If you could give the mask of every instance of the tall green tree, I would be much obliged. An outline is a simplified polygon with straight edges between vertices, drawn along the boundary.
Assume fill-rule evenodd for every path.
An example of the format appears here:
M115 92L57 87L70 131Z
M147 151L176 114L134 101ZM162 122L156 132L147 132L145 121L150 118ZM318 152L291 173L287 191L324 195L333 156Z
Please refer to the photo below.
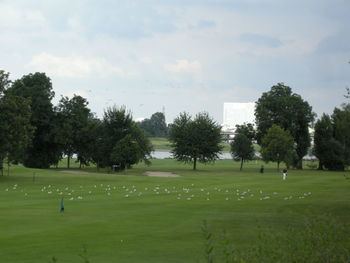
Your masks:
M344 165L344 167L350 165L350 104L343 104L342 108L335 108L333 113L332 116L332 120L334 124L334 138L338 141L341 146L342 157Z
M346 166L350 165L350 135L349 131L350 127L350 104L343 104L342 108L335 108L331 117L325 114L315 123L314 148L314 154L319 160L319 169L323 169L323 167L330 170L344 170Z
M150 119L146 119L141 122L138 123L139 127L145 131L149 136L154 137L166 137L168 134L168 130L167 125L165 121L165 115L161 112L157 112L153 114L152 115Z
M315 155L318 159L319 161L319 165L318 169L323 170L324 165L327 161L329 158L329 146L332 139L333 141L333 126L332 121L329 115L325 114L324 113L320 119L316 121L314 129L315 129L314 134L314 147L313 151Z
M296 157L293 162L294 166L302 170L302 158L306 155L311 143L309 132L309 128L314 120L315 115L312 111L312 107L297 94L292 92L291 88L281 83L279 83L272 87L270 91L263 93L256 103L255 113L257 130L257 140L260 145L262 142L262 138L266 135L267 131L273 124L277 125L290 132L296 143Z
M193 170L196 170L197 161L204 163L212 162L218 159L222 149L221 143L221 128L206 112L197 114L193 121L190 115L186 113L182 113L175 119L170 131L169 138L172 148L172 153L175 159L185 163L189 162L193 163Z
M277 125L273 125L268 130L266 134L262 139L261 150L262 157L265 162L274 161L272 162L277 162L277 169L279 169L280 164L282 161L289 165L291 161L294 151L294 140L289 131L285 130Z
M31 115L30 106L28 101L20 97L16 96L6 96L6 94L0 103L0 112L1 139L1 149L5 150L8 161L22 161L24 153L31 142L33 133L34 131L34 127L30 125L30 119Z
M30 123L35 129L33 140L31 146L27 148L23 162L24 165L28 167L39 168L47 168L51 165L59 162L61 151L59 143L57 140L58 136L57 121L51 101L54 96L51 81L44 73L36 73L27 75L15 81L11 87L7 90L8 95L17 96L27 99L30 103L30 107L32 112Z
M8 163L15 161L22 161L25 151L31 142L34 128L30 123L31 113L30 105L28 100L21 97L9 95L6 90L10 87L9 74L2 71L0 71L0 170L3 175L3 163L5 158Z
M240 170L242 170L243 166L243 162L246 160L252 160L254 157L254 149L253 144L251 139L249 139L242 131L241 133L236 131L236 133L230 145L231 147L231 154L235 160L239 160L241 161Z
M238 134L244 134L248 139L252 141L255 140L256 136L256 132L254 128L253 124L249 123L245 123L241 125L236 125L236 128L235 133Z
M117 142L119 141L131 132L131 126L133 121L132 116L130 112L126 111L125 107L120 107L112 106L114 107L109 107L105 110L102 122L102 130L100 146L101 152L103 157L99 162L101 167L111 166L115 164L113 159L109 158Z
M87 107L88 103L86 99L78 95L74 95L70 100L68 97L62 97L56 109L57 113L60 118L59 123L60 128L61 126L61 135L64 154L67 156L67 167L70 168L70 160L73 154L77 154L82 151L85 146L85 141L86 129L88 125L88 121L92 116L89 108Z
M131 128L131 132L132 133L128 134L116 143L111 153L111 159L115 162L113 163L119 164L121 169L130 168L132 165L142 161L149 165L150 163L149 159L151 158L151 152L153 149L151 144L145 133L134 123Z
M151 153L153 150L151 143L145 134L136 124L132 119L131 113L126 111L124 107L119 108L117 107L110 107L105 111L102 123L102 135L97 143L99 148L98 152L102 154L98 159L101 167L112 166L116 164L120 164L122 169L123 169L144 160L148 165L151 157ZM124 151L123 153L119 151Z
M83 165L88 165L92 162L98 164L102 155L100 152L101 149L99 144L102 139L102 129L101 120L91 115L87 122L87 125L82 129L80 133L79 144L77 150L77 159L81 167Z

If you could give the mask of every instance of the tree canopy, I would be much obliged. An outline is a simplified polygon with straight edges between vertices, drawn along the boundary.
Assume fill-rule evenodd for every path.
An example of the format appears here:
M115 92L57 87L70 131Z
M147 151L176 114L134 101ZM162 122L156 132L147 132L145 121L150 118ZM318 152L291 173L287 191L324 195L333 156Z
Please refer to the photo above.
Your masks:
M151 153L153 150L151 143L145 134L136 124L132 119L131 113L126 111L125 107L119 107L121 108L115 107L110 107L105 111L101 126L101 135L97 144L99 154L100 154L98 163L100 167L119 165L123 169L144 160L148 164L151 157ZM127 149L130 145L131 149Z
M23 162L25 166L36 168L48 168L50 165L55 164L60 160L60 151L57 133L58 132L56 118L51 101L54 96L51 81L44 73L36 73L23 76L21 79L16 80L13 84L7 91L9 95L22 97L29 101L32 114L30 120L30 124L35 127L34 137L31 146L26 149L26 153Z
M350 135L349 131L350 127L350 104L343 104L342 108L335 108L331 117L325 114L315 123L314 148L315 155L319 160L319 169L326 168L330 170L344 170L346 166L350 165Z
M255 140L256 136L256 132L254 128L253 124L249 123L245 123L241 125L236 125L236 128L235 133L238 134L244 134L248 139L252 141Z
M272 161L277 162L277 169L279 169L279 166L282 161L286 163L288 167L291 162L294 151L294 141L289 131L285 130L277 125L272 125L272 127L268 129L266 135L262 138L261 151L262 156L263 160L267 162Z
M334 149L330 151L330 145L334 146L335 145L332 141L334 140L333 135L333 126L332 121L329 115L323 114L321 118L317 121L315 125L314 138L314 147L313 151L315 155L319 160L319 170L323 169L323 166L331 160L332 164L334 159L338 159L338 157L335 158L334 153L335 155Z
M346 166L350 165L350 104L343 104L342 108L335 108L333 114L332 113L332 118L334 125L334 138L340 143L341 147L342 157L344 165L345 166Z
M150 119L146 119L138 123L138 126L142 129L151 137L166 137L168 134L168 129L165 121L165 117L164 113L160 112L153 113Z
M9 79L9 73L4 71L5 70L0 70L0 98L2 97L5 90L10 86L11 82Z
M8 80L9 74L2 71L0 71L0 168L2 173L3 162L6 157L8 163L13 162L23 161L25 152L31 143L34 130L34 127L30 124L31 112L30 104L27 99L7 93L9 87L11 82Z
M252 160L254 157L254 149L253 145L252 140L247 137L244 133L237 132L234 137L233 140L230 145L231 147L231 153L234 159L239 160L241 160L240 170L242 170L244 160Z
M74 95L70 100L68 97L62 97L56 109L56 112L58 116L58 120L60 127L60 136L64 154L67 156L67 166L69 169L70 163L70 159L74 153L80 155L78 154L85 151L86 143L88 143L85 138L87 135L86 133L89 119L91 119L92 115L89 108L87 107L88 103L86 99L78 95Z
M290 132L296 143L296 154L292 164L297 168L302 169L302 158L306 155L311 142L309 131L309 127L314 120L315 115L312 111L312 107L297 94L293 93L290 87L286 86L283 83L279 83L272 87L270 91L263 93L256 103L255 113L257 130L257 140L260 145L262 143L262 139L266 134L268 129L275 124Z
M175 159L182 162L189 162L193 163L193 170L196 170L197 161L204 163L212 162L218 159L222 149L221 143L221 127L205 112L197 114L193 121L190 115L184 112L179 115L175 120L170 130L169 138L172 148L172 153Z
M63 97L55 108L51 102L54 96L51 80L43 73L28 74L12 82L8 73L0 69L0 170L5 159L9 162L22 162L26 167L47 168L58 163L64 156L68 156L68 167L74 153L82 166L93 162L99 167L107 167L118 163L123 169L141 161L149 162L153 148L147 136L162 137L169 135L163 112L152 113L151 118L139 123L134 122L130 113L123 107L111 107L106 109L103 118L99 119L92 114L85 98L75 95L71 98ZM252 124L237 125L235 139L230 146L233 158L241 160L241 170L244 161L252 158L254 154L252 143L255 138L262 147L262 155L265 161L286 162L287 165L293 164L296 168L302 168L302 160L311 144L308 129L315 117L310 105L283 83L278 83L258 99L255 111L257 130L256 132ZM198 113L193 120L188 113L181 113L175 120L170 129L170 138L173 156L179 161L192 163L195 170L198 162L207 163L217 160L221 151L221 127L206 113ZM332 116L324 115L315 125L315 142L314 153L320 161L320 168L342 170L350 164L350 103L345 103L339 108L335 108ZM345 97L350 98L349 91L347 87Z

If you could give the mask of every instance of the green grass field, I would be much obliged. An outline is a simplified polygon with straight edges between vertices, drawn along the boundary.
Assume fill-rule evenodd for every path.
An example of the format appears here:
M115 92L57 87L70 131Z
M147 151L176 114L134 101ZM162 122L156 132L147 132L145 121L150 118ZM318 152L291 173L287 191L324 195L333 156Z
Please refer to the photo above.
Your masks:
M171 148L169 140L166 138L154 137L150 137L151 144L152 144L155 150L167 150L169 151L173 148ZM223 150L224 152L228 152L230 151L230 147L229 143L223 142L220 144L223 146Z
M349 226L350 218L350 180L345 179L344 172L331 172L312 170L297 171L291 170L286 181L281 181L281 174L276 171L275 164L265 165L265 174L258 173L261 163L253 161L245 164L243 172L239 172L239 164L229 160L218 161L215 165L198 165L198 171L191 171L191 165L179 164L172 160L153 160L152 166L148 167L142 164L124 172L112 174L97 173L95 168L67 170L63 168L46 170L28 169L18 166L11 166L9 176L0 176L0 262L36 262L153 262L206 262L203 251L205 244L201 227L204 220L208 223L208 230L214 234L214 241L220 242L224 230L231 241L240 248L252 246L258 242L257 234L260 228L277 233L283 233L289 225L303 232L302 218L326 214ZM182 176L175 178L144 177L144 171L163 171L175 173ZM65 212L60 214L60 201L64 197Z
M149 138L154 149L157 150L171 150L170 143L167 138L154 137L150 137L152 138Z

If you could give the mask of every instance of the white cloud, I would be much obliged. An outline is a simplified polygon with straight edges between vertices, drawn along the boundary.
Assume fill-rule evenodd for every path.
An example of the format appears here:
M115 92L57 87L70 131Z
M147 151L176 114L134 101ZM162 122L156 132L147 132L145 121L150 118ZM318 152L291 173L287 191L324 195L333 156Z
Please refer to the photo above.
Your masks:
M200 72L202 67L200 62L199 62L196 60L192 62L187 61L189 60L184 59L182 60L177 60L177 63L173 64L165 64L164 66L165 70L169 71L170 72L179 73L183 72L190 73L196 73Z
M23 9L17 8L13 6L5 4L0 4L0 10L1 14L0 19L1 24L10 27L19 27L21 26L26 27L31 24L43 24L47 21L41 11L33 9Z
M140 63L145 64L152 64L153 62L153 61L151 57L144 57L146 56L142 57L139 59Z
M107 62L105 59L96 57L86 57L76 56L64 57L56 56L45 52L40 54L33 57L29 65L32 68L36 70L43 71L47 73L51 76L61 77L76 78L80 78L90 76L97 76L102 77L115 74L119 76L125 76L126 74L122 69Z

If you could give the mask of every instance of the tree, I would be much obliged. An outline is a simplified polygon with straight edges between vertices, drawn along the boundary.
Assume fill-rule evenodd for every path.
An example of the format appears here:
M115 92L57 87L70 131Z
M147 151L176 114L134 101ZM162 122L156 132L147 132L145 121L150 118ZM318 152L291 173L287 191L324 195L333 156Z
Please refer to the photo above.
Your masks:
M279 126L286 130L288 130L293 137L296 143L296 156L293 162L294 166L302 170L302 158L306 155L311 142L310 136L308 131L309 127L314 120L315 115L312 111L312 107L297 94L293 93L290 87L286 86L282 83L279 83L272 87L270 91L263 93L256 103L255 113L257 130L257 140L260 145L262 143L262 139L265 135L268 129L274 124Z
M86 126L80 131L80 136L79 145L77 149L77 159L81 167L83 165L87 165L91 162L98 164L100 163L100 157L102 157L102 153L99 151L101 150L100 143L102 140L102 125L100 120L91 115L87 122Z
M261 149L261 153L264 161L267 162L272 161L277 162L277 169L279 169L280 164L283 160L288 166L293 155L294 149L294 141L289 131L285 130L277 125L273 125L268 130L266 134L262 139Z
M13 84L7 91L8 95L19 96L26 99L30 102L30 106L32 113L30 123L35 129L33 140L31 146L26 149L26 153L22 163L27 167L40 168L48 168L50 165L58 163L61 153L59 142L56 140L59 138L58 134L57 121L51 101L54 96L51 81L44 73L36 73L23 76L21 79L16 80Z
M341 152L343 163L344 166L342 170L347 166L350 165L350 104L343 104L342 108L341 109L337 108L334 109L332 116L332 120L334 124L334 136L335 140L337 140L341 146Z
M166 137L168 133L168 129L165 121L165 117L163 113L159 112L153 113L150 119L146 119L141 122L138 123L139 127L152 137Z
M7 90L11 82L8 80L9 74L2 71L0 71L0 169L2 173L4 159L7 159L8 164L14 161L22 161L25 151L31 142L34 129L30 124L31 111L29 101L24 98L7 94Z
M57 112L60 119L59 123L61 128L61 135L64 154L67 156L67 168L71 167L70 166L70 159L74 153L77 154L82 151L85 146L86 140L85 142L84 137L89 118L91 118L91 113L89 108L87 108L88 103L86 99L78 95L74 95L70 100L68 97L62 97L56 109Z
M9 73L4 71L5 70L0 70L0 100L3 95L4 91L10 86L11 82L9 79Z
M115 107L110 107L105 111L101 129L102 134L97 143L99 149L98 151L101 155L97 157L100 167L112 166L118 163L123 168L128 167L141 161L145 161L148 165L151 157L151 153L153 150L152 146L149 140L146 136L144 132L140 130L132 119L131 113L126 111L124 107L119 108Z
M342 109L335 108L331 117L325 114L317 121L315 125L314 148L315 155L319 160L319 169L323 169L324 167L330 170L344 170L346 166L350 164L350 132L349 134L350 126L350 104L343 104Z
M174 121L171 127L169 138L172 148L172 153L177 160L185 163L189 162L193 163L193 170L196 170L197 161L204 163L212 162L219 158L222 148L220 144L221 140L221 127L206 113L198 113L193 121L188 113L181 113Z
M236 133L230 145L231 145L231 153L234 159L240 159L241 163L240 170L242 170L244 160L252 160L254 157L254 149L252 141L243 133L237 132L239 133Z
M253 141L256 137L256 132L253 126L253 124L249 123L245 123L242 125L236 125L236 128L235 133L238 134L244 134L249 140Z
M331 159L335 159L333 158L334 157L330 158L329 151L329 147L330 145L334 145L334 143L329 143L332 141L333 137L333 126L331 118L327 114L323 114L321 118L315 123L314 142L314 150L313 150L315 155L319 160L319 170L322 170L325 163L326 163Z

